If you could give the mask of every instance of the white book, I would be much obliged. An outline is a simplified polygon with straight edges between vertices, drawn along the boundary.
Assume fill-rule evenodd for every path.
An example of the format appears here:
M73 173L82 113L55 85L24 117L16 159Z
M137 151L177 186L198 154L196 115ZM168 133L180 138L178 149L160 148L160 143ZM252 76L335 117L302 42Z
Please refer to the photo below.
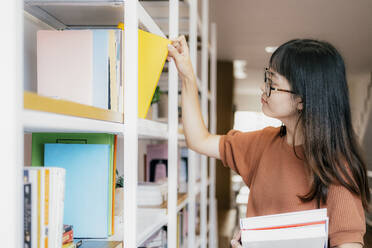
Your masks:
M57 210L56 208L57 188L56 182L57 178L56 171L51 168L49 170L50 174L49 189L50 194L49 201L49 227L48 236L49 234L48 243L48 247L54 247L59 248L55 245L56 239L56 227L55 229L56 223L56 218Z
M58 248L62 246L63 224L63 202L64 194L63 190L64 184L65 169L56 167L50 167L46 168L50 171L50 187L49 216L49 234L48 245L49 247Z
M317 209L315 210L301 211L274 215L270 215L247 218L241 219L240 222L242 232L241 239L243 247L248 248L284 247L288 248L303 247L320 248L327 247L328 243L328 224L327 209Z
M63 228L63 214L64 210L65 186L65 178L66 170L63 168L58 168L57 175L58 173L58 185L57 212L57 222L56 226L57 230L56 239L56 245L58 245L54 247L60 247L62 246Z

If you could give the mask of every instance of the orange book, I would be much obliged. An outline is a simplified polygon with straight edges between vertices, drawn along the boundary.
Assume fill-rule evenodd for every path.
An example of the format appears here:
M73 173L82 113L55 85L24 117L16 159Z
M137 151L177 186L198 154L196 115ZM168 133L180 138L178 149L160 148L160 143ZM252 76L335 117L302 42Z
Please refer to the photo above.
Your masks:
M45 213L45 217L44 222L46 229L45 237L44 242L45 243L44 247L47 248L48 248L48 235L49 217L49 191L50 185L49 181L50 177L50 172L47 168L45 171L45 205L44 209Z

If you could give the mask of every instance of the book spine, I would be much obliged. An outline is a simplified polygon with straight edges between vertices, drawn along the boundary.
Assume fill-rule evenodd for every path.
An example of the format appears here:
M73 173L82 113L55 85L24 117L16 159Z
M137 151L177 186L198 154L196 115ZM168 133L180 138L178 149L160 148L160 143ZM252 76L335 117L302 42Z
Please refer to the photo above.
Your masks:
M38 200L37 191L37 171L33 170L28 170L27 168L29 176L29 181L31 185L31 243L30 247L35 248L37 248L37 222L38 218L37 213L37 204Z
M109 30L109 61L110 89L110 96L111 110L116 111L118 111L117 95L116 76L117 78L116 69L116 47L115 30Z
M116 180L116 168L117 158L116 160L117 154L117 135L115 135L114 138L114 146L113 163L113 169L112 186L112 223L112 235L114 235L115 231L114 226L115 228L115 198Z
M62 243L62 238L64 226L63 228L63 220L64 202L65 182L65 169L63 169L61 168L58 174L58 194L59 196L57 200L58 200L57 207L58 207L57 216L58 214L57 225L57 240L56 242L58 246L56 247L60 247ZM72 226L70 226L70 227L72 231Z
M57 247L55 246L56 238L56 204L55 206L57 194L56 189L56 170L53 168L49 168L49 202L48 207L49 211L48 216L49 221L48 228L48 247Z
M63 245L69 243L73 241L73 231L72 229L69 231L64 233L62 239L62 243Z
M31 247L31 231L32 225L31 227L32 217L32 191L31 185L30 183L26 183L25 185L24 183L24 247Z
M42 198L43 194L42 191L43 191L41 183L42 183L42 172L43 171L39 170L37 172L37 189L38 193L37 211L37 248L42 248L43 246L41 240L42 242L42 221L43 217L42 212L42 207L43 203Z
M71 230L72 230L72 226L70 225L64 225L63 228L63 233L68 232Z
M47 248L48 248L49 229L49 212L50 188L50 171L49 169L45 169L45 184L44 209L45 212L44 213L45 217L44 222L45 228L44 247Z

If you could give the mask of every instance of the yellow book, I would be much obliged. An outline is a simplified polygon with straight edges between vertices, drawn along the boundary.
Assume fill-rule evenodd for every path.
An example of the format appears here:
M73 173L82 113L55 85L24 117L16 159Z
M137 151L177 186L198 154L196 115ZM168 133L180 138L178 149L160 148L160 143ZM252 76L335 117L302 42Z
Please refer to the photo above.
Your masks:
M145 118L149 109L151 102L168 54L168 44L171 44L171 41L167 39L162 37L142 30L138 30L138 73L138 118ZM124 30L124 23L119 23L118 27Z

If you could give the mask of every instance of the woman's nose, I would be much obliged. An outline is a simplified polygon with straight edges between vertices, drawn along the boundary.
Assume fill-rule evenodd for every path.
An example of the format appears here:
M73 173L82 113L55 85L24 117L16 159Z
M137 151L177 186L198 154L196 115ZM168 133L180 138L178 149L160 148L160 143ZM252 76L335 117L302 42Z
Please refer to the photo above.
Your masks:
M262 83L260 86L260 88L263 94L265 91L265 83Z

